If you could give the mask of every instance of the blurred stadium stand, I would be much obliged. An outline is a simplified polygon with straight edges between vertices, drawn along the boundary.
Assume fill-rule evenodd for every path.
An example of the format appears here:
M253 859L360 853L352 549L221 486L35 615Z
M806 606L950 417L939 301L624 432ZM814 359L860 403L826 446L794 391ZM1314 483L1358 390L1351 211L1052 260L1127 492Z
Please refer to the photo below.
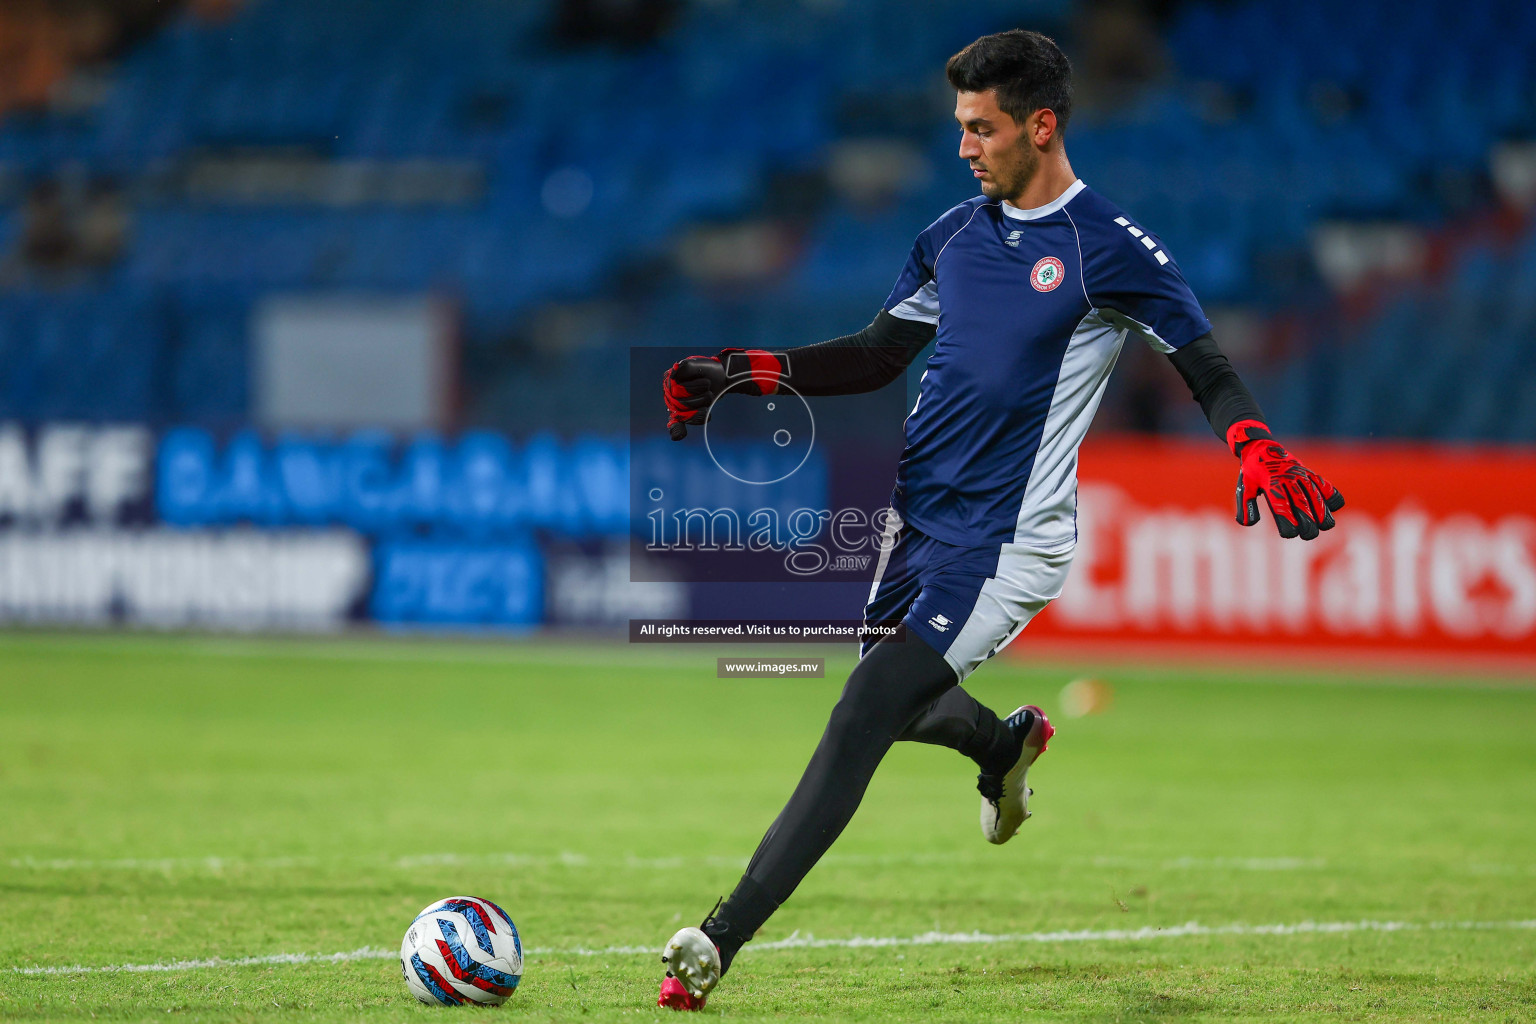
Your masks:
M1536 137L1536 5L1518 0L1415 0L1093 3L1068 0L335 0L159 4L39 3L0 18L0 47L27 55L0 93L0 417L237 425L250 420L249 318L258 299L274 293L429 294L455 303L462 329L459 423L529 433L542 426L623 429L626 387L621 375L582 372L636 344L797 345L862 327L884 297L917 231L970 191L957 159L941 62L977 34L1021 24L1056 32L1080 65L1082 105L1067 138L1076 170L1164 237L1276 419L1294 432L1536 441L1536 235L1508 208L1498 237L1446 242L1512 202L1489 169L1501 143ZM1107 426L1170 430L1205 429L1176 378L1131 352L1104 413ZM1356 276L1336 258L1353 237L1380 261Z
M1283 362L1270 393L1276 418L1316 434L1527 442L1536 437L1536 225L1522 221L1469 225L1465 237L1445 238L1439 252L1432 250L1418 273L1356 296L1366 307L1352 315L1347 310L1311 326L1308 334L1324 341L1307 346Z

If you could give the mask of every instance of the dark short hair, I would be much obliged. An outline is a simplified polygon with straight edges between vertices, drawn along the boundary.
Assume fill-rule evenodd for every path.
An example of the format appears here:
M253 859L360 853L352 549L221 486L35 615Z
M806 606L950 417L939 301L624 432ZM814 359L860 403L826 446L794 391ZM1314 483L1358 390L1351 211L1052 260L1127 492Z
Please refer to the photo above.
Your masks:
M946 67L947 80L957 91L974 92L996 90L999 107L1021 125L1036 109L1049 108L1056 114L1059 132L1064 130L1070 116L1072 99L1071 64L1054 40L1038 32L1015 29L978 38L948 60Z

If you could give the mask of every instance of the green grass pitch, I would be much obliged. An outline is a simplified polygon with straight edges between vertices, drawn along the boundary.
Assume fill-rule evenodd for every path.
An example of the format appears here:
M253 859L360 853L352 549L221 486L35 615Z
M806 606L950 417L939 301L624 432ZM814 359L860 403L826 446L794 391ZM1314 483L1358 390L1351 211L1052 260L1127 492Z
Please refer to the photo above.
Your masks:
M853 659L830 647L827 680L716 680L713 650L506 642L277 640L0 634L0 1018L381 1021L492 1015L527 1021L678 1019L654 1006L660 966L653 949L725 894L795 782ZM1011 844L994 849L979 837L973 769L948 750L902 743L885 762L850 829L735 965L704 1013L733 1019L1526 1021L1536 1019L1536 688L1490 680L1302 674L1274 665L1256 671L1099 668L1117 692L1107 713L1066 720L1034 774L1035 816ZM390 953L418 908L453 893L487 896L513 914L529 950L521 989L500 1010L426 1008L408 996ZM971 689L1001 711L1030 700L1052 709L1074 667L1008 660L983 667ZM230 964L233 959L382 950L355 959ZM36 968L207 962L155 971L38 972ZM874 946L783 944L789 938L899 940Z

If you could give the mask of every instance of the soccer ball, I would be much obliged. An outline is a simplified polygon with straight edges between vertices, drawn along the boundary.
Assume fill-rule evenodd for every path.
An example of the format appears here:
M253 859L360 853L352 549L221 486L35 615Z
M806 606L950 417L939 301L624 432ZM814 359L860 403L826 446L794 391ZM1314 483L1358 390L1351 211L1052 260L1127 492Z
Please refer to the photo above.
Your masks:
M431 1005L459 1005L469 1002L492 1005L502 1004L518 986L522 970L522 950L517 929L508 915L500 907L485 899L454 896L429 905L411 921L401 947L400 958L406 986L419 1001Z

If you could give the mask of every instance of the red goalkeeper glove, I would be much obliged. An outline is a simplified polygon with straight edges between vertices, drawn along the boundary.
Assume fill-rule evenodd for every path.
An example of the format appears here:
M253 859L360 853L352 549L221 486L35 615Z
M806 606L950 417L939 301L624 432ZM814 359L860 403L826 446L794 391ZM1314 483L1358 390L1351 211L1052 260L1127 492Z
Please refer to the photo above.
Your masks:
M1240 460L1241 465L1237 487L1237 523L1250 527L1259 521L1258 497L1261 493L1265 498L1281 538L1301 537L1305 540L1315 539L1320 531L1334 528L1335 522L1332 513L1345 505L1343 495L1320 475L1308 469L1275 440L1265 424L1256 420L1242 420L1229 427L1226 437L1230 449Z
M775 393L784 370L784 361L778 356L765 350L726 348L716 356L690 356L674 364L663 375L663 394L668 413L668 430L673 441L687 437L687 425L702 425L708 421L710 406L729 385L746 395L766 395Z

